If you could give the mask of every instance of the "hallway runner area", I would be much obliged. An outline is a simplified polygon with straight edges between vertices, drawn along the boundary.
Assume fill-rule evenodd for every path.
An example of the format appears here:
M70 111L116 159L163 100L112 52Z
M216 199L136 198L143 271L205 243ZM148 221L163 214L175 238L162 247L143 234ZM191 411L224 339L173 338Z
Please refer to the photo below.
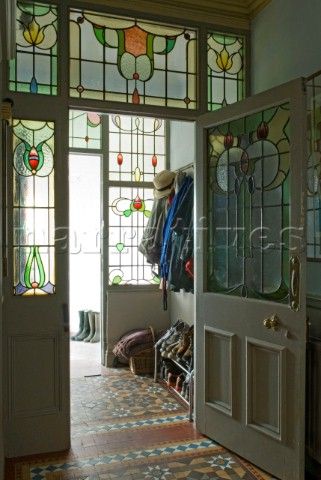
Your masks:
M71 381L71 397L72 447L69 452L20 458L8 462L6 480L169 480L177 479L198 480L272 480L272 478L242 459L197 432L194 425L189 421L186 409L162 386L154 383L150 377L135 376L126 369L104 369L101 376L76 378Z

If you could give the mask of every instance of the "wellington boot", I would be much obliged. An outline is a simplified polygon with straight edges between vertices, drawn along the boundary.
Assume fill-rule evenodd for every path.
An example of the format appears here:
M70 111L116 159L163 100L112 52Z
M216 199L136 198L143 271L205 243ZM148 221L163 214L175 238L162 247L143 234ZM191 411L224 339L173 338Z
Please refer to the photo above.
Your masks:
M79 329L77 333L75 335L71 336L71 340L76 340L76 337L81 334L81 333L83 329L84 323L84 311L80 310L82 311L77 312L79 313Z
M93 337L91 338L90 342L92 343L96 343L100 341L100 313L98 312L94 312L95 322L95 333Z
M88 336L82 341L86 342L90 342L93 337L94 337L95 333L95 312L89 311L88 314L89 324L90 328L90 332Z
M90 332L89 317L88 313L89 315L90 310L85 310L84 313L84 324L82 332L76 337L75 338L76 341L83 341L89 334Z

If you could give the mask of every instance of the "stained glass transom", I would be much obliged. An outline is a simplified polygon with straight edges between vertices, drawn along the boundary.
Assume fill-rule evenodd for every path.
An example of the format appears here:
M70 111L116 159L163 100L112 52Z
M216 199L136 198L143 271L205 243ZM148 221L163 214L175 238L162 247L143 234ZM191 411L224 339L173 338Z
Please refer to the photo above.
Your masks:
M55 241L54 237L55 227L54 196L54 123L23 120L15 120L13 124L13 212L14 294L28 296L52 294L55 292Z
M156 174L165 168L165 123L162 119L152 118L114 115L110 116L109 127L109 179L111 180L140 182L145 181L151 182Z
M307 84L308 104L308 169L307 178L308 176L307 189L307 257L314 260L321 260L321 76L311 79Z
M47 5L39 3L31 3L17 2L16 31L16 58L10 62L9 89L13 91L52 95L57 95L57 8L52 5Z
M138 285L155 284L159 283L159 279L153 272L150 264L147 263L144 256L138 251L138 247L151 212L153 201L153 189L144 188L112 187L109 190L109 236L108 247L109 269L109 285L115 285L134 284Z
M208 110L212 111L241 100L245 97L245 40L243 37L218 33L213 33L207 35L207 52L208 74Z
M76 148L101 149L102 144L101 139L102 126L101 124L102 116L95 112L89 112L70 110L69 113L69 146L72 148Z
M197 55L197 31L178 26L158 24L128 17L115 17L95 12L71 8L70 15L70 95L74 97L130 103L193 109L197 108L196 95Z
M218 292L246 297L270 299L274 301L287 302L289 290L289 198L290 158L289 105L284 104L216 127L208 131L208 166L209 172L208 195L208 213L209 225L207 275L208 290Z

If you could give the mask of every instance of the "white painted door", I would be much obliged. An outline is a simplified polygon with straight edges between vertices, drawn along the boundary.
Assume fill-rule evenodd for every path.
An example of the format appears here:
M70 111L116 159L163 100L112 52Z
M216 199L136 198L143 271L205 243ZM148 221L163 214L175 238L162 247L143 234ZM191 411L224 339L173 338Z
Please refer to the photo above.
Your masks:
M305 101L302 81L298 80L263 93L221 110L201 117L198 123L198 141L196 175L196 252L197 258L196 311L196 419L198 428L206 435L282 480L300 480L304 479L305 379L306 311L305 304L305 244L304 237L306 152Z
M8 178L8 276L4 279L5 319L4 323L5 379L5 414L6 456L10 457L68 449L70 440L69 399L69 336L68 301L68 113L55 99L44 98L29 107L27 102L16 103L13 113L14 119L12 131L8 143Z

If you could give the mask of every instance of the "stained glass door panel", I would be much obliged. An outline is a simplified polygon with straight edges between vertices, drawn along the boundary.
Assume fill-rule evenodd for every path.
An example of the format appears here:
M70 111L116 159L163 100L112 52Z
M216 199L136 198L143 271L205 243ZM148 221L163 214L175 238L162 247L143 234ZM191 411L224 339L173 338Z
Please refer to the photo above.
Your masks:
M218 292L245 297L262 298L283 302L288 302L289 286L289 180L290 155L289 104L285 104L220 125L208 131L208 160L209 182L208 188L209 222L208 255L209 259L207 277L209 291Z

